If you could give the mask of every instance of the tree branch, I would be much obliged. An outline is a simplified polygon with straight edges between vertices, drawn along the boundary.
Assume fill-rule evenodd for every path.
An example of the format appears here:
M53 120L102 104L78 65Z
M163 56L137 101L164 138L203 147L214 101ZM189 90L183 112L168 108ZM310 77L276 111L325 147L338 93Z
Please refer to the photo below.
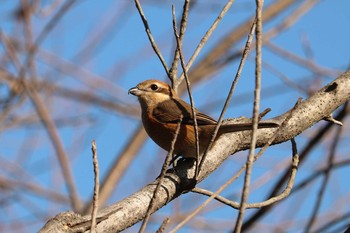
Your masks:
M350 99L350 71L347 71L332 82L301 103L293 110L287 123L277 135L273 143L276 144L284 142L298 135L332 113L341 105ZM98 214L98 219L103 219L97 222L97 232L117 232L125 229L143 219L146 214L149 202L154 192L156 181L146 186L139 191L120 201L102 210ZM199 182L203 180L216 169L232 154L242 150L248 149L250 144L250 131L244 131L223 135L216 141L213 147L209 152L203 165L202 170L198 178ZM183 162L176 167L176 172L170 169L165 176L158 194L158 203L155 202L154 211L162 207L183 193L187 191L190 183L186 175L195 168L188 162ZM62 225L62 220L66 215L75 216L72 212L67 212L60 214L48 222L40 232L49 232L55 227L55 232L68 232L65 228L57 228L57 224L68 227L72 230L77 225L81 225L90 219L90 215L74 219L75 224L68 220ZM263 146L274 133L277 129L271 128L269 129L259 129L257 135L257 147ZM268 121L282 122L290 113L290 111ZM233 119L228 121L242 121L242 120Z

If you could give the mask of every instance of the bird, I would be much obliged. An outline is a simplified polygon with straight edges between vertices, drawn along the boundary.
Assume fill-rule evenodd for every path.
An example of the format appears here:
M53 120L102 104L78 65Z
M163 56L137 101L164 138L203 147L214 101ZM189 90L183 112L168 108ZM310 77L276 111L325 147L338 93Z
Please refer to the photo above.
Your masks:
M197 155L196 151L196 140L193 115L191 105L182 100L176 93L167 83L153 79L141 82L136 86L129 89L128 93L137 97L141 107L141 116L143 125L145 130L149 136L155 143L166 151L170 151L172 142L175 137L177 128L180 127L174 146L173 151L177 156L194 159ZM217 123L215 119L195 109L195 113L198 127L199 149L200 156L202 156L208 146ZM235 123L233 124L222 124L219 129L215 139L219 138L222 134L239 131L252 130L252 123ZM260 122L257 128L271 128L278 127L278 124L271 122Z

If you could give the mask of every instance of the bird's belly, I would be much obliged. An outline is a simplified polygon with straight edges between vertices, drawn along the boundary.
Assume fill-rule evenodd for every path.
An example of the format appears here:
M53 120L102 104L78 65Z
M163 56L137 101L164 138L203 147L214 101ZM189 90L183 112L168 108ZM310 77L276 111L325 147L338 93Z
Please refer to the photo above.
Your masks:
M185 157L196 157L196 150L194 138L195 138L194 133L193 127L186 127L186 125L181 125L180 128L179 133L177 136L176 135L177 123L162 123L155 120L150 120L150 118L147 118L148 120L142 122L147 133L152 139L155 143L165 150L170 152L172 142L176 136L176 141L173 152L178 155Z

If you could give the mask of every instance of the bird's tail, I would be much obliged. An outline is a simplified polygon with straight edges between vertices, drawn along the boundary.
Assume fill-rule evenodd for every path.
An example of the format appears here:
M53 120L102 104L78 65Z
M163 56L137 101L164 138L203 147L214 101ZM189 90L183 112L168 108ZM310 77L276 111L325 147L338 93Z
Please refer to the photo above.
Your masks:
M221 125L219 130L220 134L224 134L225 133L243 131L248 130L252 130L252 123L236 123L234 124L229 124ZM258 123L258 129L265 128L275 128L279 126L279 124L270 122L262 122Z

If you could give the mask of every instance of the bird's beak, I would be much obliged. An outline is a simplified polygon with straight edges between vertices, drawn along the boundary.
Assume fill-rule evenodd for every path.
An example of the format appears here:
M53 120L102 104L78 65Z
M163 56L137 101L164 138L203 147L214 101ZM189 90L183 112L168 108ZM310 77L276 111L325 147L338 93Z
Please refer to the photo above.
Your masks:
M134 88L130 88L128 92L128 94L132 94L133 95L138 96L143 92L141 90L136 87L132 87Z

